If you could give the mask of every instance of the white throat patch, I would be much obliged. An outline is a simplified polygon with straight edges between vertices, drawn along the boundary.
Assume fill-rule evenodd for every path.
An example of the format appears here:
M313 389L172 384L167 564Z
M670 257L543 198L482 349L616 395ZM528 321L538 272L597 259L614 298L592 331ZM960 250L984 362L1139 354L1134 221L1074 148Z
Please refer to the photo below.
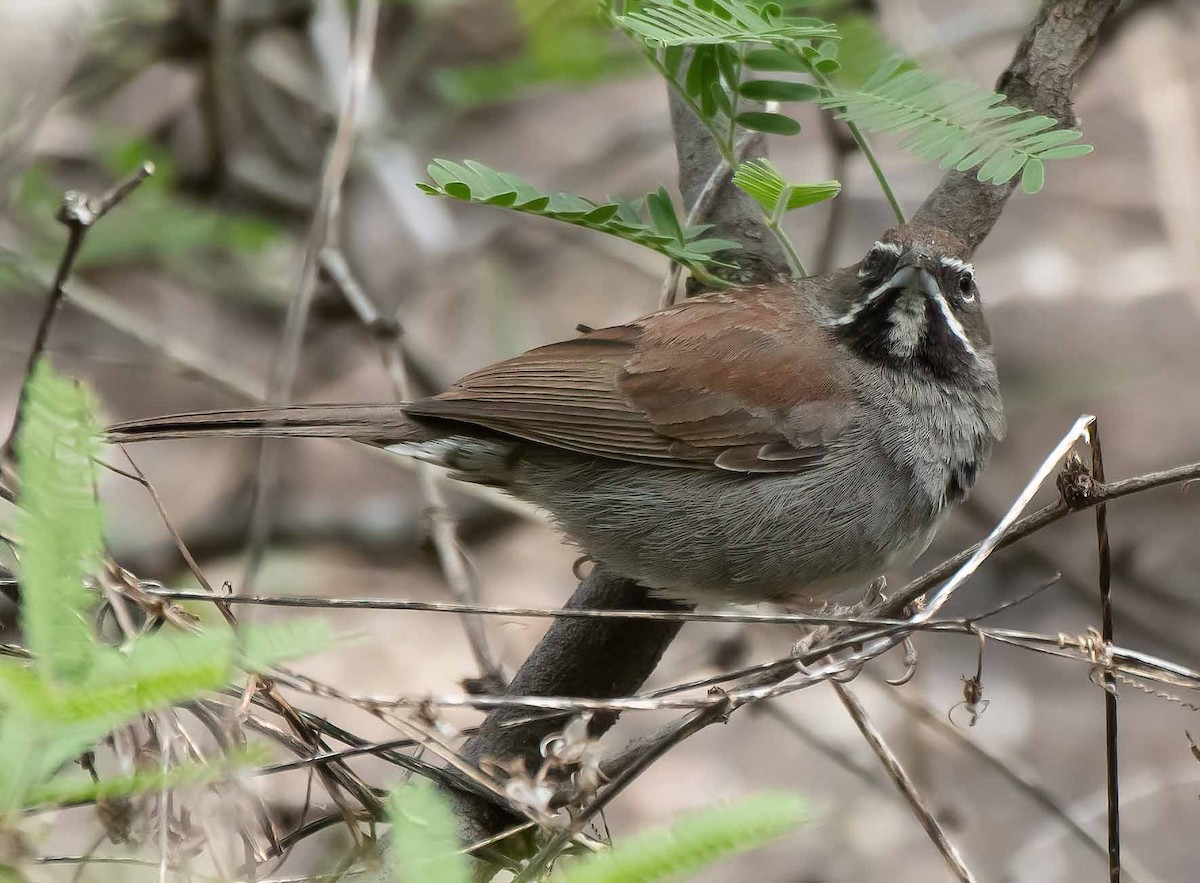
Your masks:
M926 333L927 327L927 300L923 292L905 289L893 305L888 317L890 325L887 335L887 346L893 354L902 359L911 358L917 351Z

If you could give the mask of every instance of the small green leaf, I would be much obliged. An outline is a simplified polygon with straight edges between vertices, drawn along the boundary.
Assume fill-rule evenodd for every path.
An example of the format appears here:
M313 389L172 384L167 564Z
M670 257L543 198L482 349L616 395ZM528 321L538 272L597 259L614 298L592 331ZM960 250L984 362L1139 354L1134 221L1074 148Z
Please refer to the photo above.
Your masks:
M787 211L815 204L832 199L840 193L841 185L836 179L816 184L808 185L793 185L786 206Z
M660 187L657 192L647 197L647 206L654 229L660 233L670 236L682 243L683 239L683 233L672 202L665 188Z
M710 88L712 100L719 112L727 116L732 113L733 107L730 95L722 84L718 82L712 84Z
M615 845L611 851L592 855L567 869L562 883L656 883L695 874L727 856L748 851L778 838L796 829L808 819L810 814L804 802L791 794L769 793L746 799L732 806L709 809L678 821L668 829L651 830Z
M741 84L738 91L742 96L754 100L765 101L769 100L782 101L814 101L821 98L823 92L817 87L810 84L786 81L768 80L753 80Z
M1042 161L1036 158L1032 158L1026 163L1022 177L1022 187L1025 193L1033 195L1043 190L1045 179L1045 170Z
M1042 160L1057 159L1066 159L1079 157L1087 155L1094 151L1094 146L1086 144L1076 144L1051 148L1038 154L1038 159Z
M597 225L606 223L617 215L620 207L615 203L607 203L584 215L581 220L591 225Z
M736 120L737 124L747 129L780 135L795 135L801 131L800 123L787 116L766 112L744 112L737 115Z
M460 851L455 818L444 798L427 781L404 786L393 793L389 802L389 815L393 826L391 856L395 880L416 883L471 883L470 862Z
M752 50L745 54L744 59L745 66L753 70L764 72L801 72L807 69L793 54L780 49L772 47Z
M716 60L722 76L731 89L741 80L741 64L736 51L732 45L723 44L716 47Z
M706 69L706 62L710 61L712 56L711 47L697 47L689 64L684 83L685 92L694 99L699 99L712 79L705 79L709 71L715 71L715 66Z

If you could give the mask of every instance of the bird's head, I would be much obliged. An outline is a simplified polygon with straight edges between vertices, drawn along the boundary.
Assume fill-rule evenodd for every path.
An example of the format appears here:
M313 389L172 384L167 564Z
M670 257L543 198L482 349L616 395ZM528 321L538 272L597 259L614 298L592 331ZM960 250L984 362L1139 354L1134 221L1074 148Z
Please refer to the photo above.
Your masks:
M833 312L827 322L838 336L863 358L897 367L908 367L947 380L968 381L983 374L995 377L989 333L981 307L979 292L966 245L943 231L906 225L891 229L873 245L861 261L841 271L835 280Z

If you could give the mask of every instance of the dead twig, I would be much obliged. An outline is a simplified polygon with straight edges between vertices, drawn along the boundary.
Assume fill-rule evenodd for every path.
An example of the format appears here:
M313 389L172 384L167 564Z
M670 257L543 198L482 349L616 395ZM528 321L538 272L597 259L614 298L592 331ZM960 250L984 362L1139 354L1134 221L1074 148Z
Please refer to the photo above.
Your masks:
M927 807L912 781L896 757L873 724L855 693L847 685L834 682L832 686L864 738L881 762L887 775L891 778L907 801L923 827L945 859L951 870L960 881L971 883L976 879L967 867L956 847L952 844L931 810Z
M328 247L321 253L322 264L364 324L373 334L398 404L415 398L403 344L403 328L397 319L383 316L358 282L339 247ZM437 478L437 469L430 464L417 461L414 465L420 493L425 504L430 533L444 578L456 602L462 605L473 605L478 599L478 586L474 571L461 545L457 523L450 514L444 494ZM463 616L461 621L479 673L479 688L490 692L501 693L508 681L490 646L483 622L475 617Z
M326 156L318 199L308 237L294 297L289 303L279 348L273 361L268 386L268 403L276 407L285 404L290 400L308 319L315 293L320 255L336 222L342 186L352 158L360 105L369 83L379 15L379 0L363 0L359 3L350 53L351 68L334 136ZM251 509L248 557L242 580L242 589L249 592L257 574L270 532L271 508L278 476L277 448L273 440L265 439L260 446L254 497Z
M1111 883L1119 883L1121 876L1121 840L1119 810L1118 732L1117 693L1114 672L1107 670L1102 674L1105 697L1105 737L1109 875ZM1101 634L1105 644L1111 646L1114 640L1113 610L1111 596L1111 550L1107 526L1107 506L1102 502L1095 507L1098 553L1098 575L1102 623ZM1092 453L1091 478L1103 486L1105 480L1102 448L1098 420L1093 419L1089 428L1089 440Z
M65 286L88 233L93 226L155 171L153 164L146 161L135 171L99 197L93 197L81 192L69 191L64 194L57 220L68 228L68 240L49 291L35 331L32 345L25 367L15 415L11 429L0 451L0 461L8 461L24 416L26 389L30 378L45 349L55 317L66 293Z

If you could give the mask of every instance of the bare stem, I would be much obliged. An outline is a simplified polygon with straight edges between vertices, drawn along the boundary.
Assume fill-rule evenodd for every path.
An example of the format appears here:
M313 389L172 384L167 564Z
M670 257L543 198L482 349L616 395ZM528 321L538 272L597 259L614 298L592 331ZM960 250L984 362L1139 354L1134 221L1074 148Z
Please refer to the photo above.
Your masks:
M330 246L322 252L321 263L342 292L363 323L374 335L397 402L413 401L414 392L403 344L403 332L399 321L381 316L376 306L354 276L341 250ZM475 605L478 600L478 587L474 572L459 541L457 525L450 513L435 468L428 463L416 462L415 468L419 489L426 508L430 532L444 577L456 602L463 606ZM507 678L490 647L483 622L479 617L463 615L461 621L474 657L483 688L490 692L502 692Z
M1106 778L1109 876L1111 883L1119 883L1121 876L1121 835L1119 805L1118 732L1117 695L1115 676L1110 669L1103 673L1105 721ZM1102 639L1110 647L1114 639L1114 622L1111 592L1111 550L1107 524L1107 507L1103 502L1095 507L1098 553L1098 578L1102 624L1101 629ZM1089 437L1092 454L1092 478L1103 486L1105 478L1102 448L1098 420L1092 420Z
M907 801L921 824L957 878L964 883L972 883L976 879L967 867L956 847L952 844L933 813L927 806L907 773L868 716L865 709L853 691L846 685L834 682L832 686L864 738L881 762L887 775L891 778Z
M316 284L320 255L336 222L342 186L353 154L359 107L369 85L379 13L379 0L361 0L358 7L351 48L351 69L334 136L327 153L318 197L293 298L289 303L280 345L272 364L268 392L268 404L279 406L290 400ZM250 547L241 587L249 592L257 574L269 536L273 500L278 478L277 443L264 439L260 448L249 528Z
M13 445L23 420L26 401L26 388L35 368L45 349L58 310L66 294L65 287L88 232L103 217L155 171L153 163L145 162L135 171L99 197L91 197L83 193L69 190L64 196L57 219L68 228L68 239L44 305L25 367L12 427L0 450L0 463L10 458Z

